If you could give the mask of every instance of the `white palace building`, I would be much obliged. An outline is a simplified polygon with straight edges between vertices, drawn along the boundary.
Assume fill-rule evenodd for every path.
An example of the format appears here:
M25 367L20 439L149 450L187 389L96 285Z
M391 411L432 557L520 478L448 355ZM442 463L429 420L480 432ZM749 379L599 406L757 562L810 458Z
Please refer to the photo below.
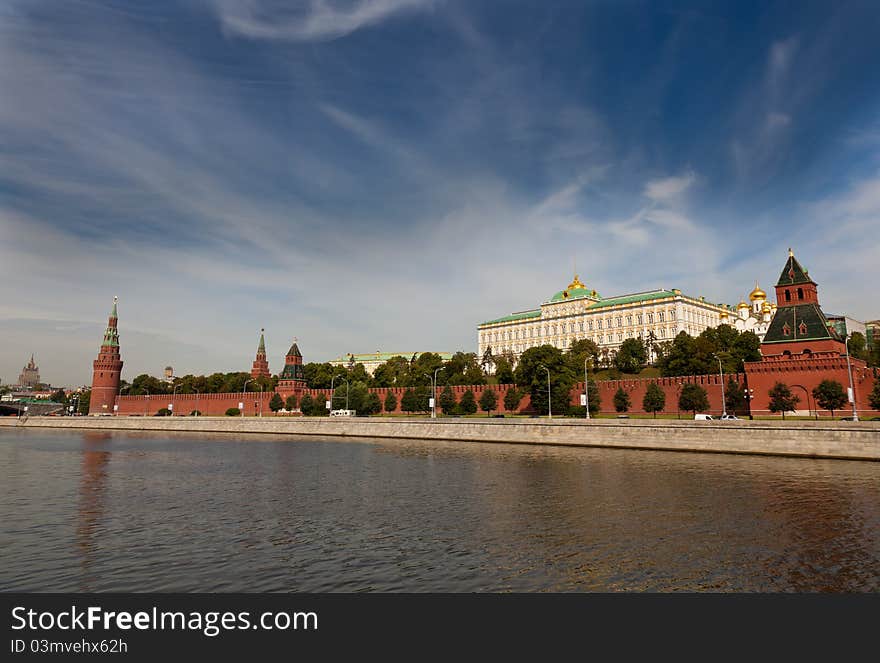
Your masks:
M725 305L709 303L704 297L694 298L683 294L677 289L663 289L608 298L602 298L595 290L583 285L577 274L567 288L555 294L537 308L512 314L478 325L478 345L481 358L489 347L494 357L509 352L517 359L527 348L548 344L564 350L568 349L575 340L587 338L595 342L603 350L616 351L625 339L634 337L661 342L670 340L683 331L695 337L704 330L724 323L731 324L732 310Z

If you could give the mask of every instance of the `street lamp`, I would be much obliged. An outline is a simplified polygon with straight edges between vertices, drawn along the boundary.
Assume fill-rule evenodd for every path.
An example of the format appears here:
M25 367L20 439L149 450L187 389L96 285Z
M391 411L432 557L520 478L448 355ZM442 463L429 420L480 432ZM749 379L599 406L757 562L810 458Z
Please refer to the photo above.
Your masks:
M436 369L433 373L433 376L427 373L423 374L428 377L432 380L432 397L431 418L434 419L436 418L436 389L437 373L445 367L441 366Z
M174 403L176 392L180 385L179 384L174 386L172 394L171 407L170 406L171 411L171 415L169 416L174 416Z
M584 370L585 380L584 384L585 388L585 399L586 413L585 418L590 419L589 397L588 388L588 379L587 364L589 357L585 357L584 362Z
M251 378L246 380L243 386L243 392L242 403L243 407L241 409L241 416L244 417L246 408L244 406L246 402L246 387L249 382L253 381L253 378Z
M727 416L726 407L726 402L724 390L723 374L723 370L722 366L721 359L716 353L714 357L718 360L719 366L722 400L722 410L723 408L722 417Z
M193 388L196 394L196 405L195 409L196 415L194 416L199 416L200 412L199 411L199 398L200 392L197 388Z
M803 385L795 384L794 383L793 387L797 387L803 389L807 397L808 411L809 413L813 409L811 404L810 395L809 391ZM818 420L818 411L816 408L815 415L816 420Z
M850 357L848 341L851 337L852 333L845 335L845 340L846 354L849 382L849 393L848 395L851 401L852 405L853 416L852 421L859 421L857 411L856 402Z
M550 370L545 365L541 364L538 368L542 368L547 371L548 385L548 419L552 419L552 402L551 398L550 375Z
M259 383L260 387L260 394L259 417L262 417L263 405L263 397L264 387L262 383Z

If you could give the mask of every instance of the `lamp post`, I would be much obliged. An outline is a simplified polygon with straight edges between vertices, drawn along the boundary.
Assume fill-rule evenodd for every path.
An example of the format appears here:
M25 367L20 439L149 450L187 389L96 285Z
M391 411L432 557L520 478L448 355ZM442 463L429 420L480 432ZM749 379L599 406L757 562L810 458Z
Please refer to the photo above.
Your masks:
M809 391L802 385L796 384L792 387L797 387L803 389L807 397L808 413L812 411L812 408ZM818 410L815 410L816 419L818 419Z
M199 399L200 391L197 389L193 388L196 394L196 405L195 409L196 415L194 416L199 416L200 412L199 411Z
M584 384L585 388L585 401L586 411L585 418L590 419L589 397L588 388L588 376L587 367L588 357L585 357L584 362L584 370L585 380Z
M144 417L148 416L149 404L150 395L149 390L145 388L147 392L145 396L145 412Z
M717 354L713 356L718 360L721 386L722 402L722 417L727 416L726 407L726 402L724 388L723 375L723 371L721 359Z
M249 382L253 381L253 378L251 378L246 380L243 386L243 390L242 405L246 404L246 387ZM246 407L242 407L241 412L241 416L244 418L245 414Z
M851 334L846 334L845 339L846 354L849 382L849 393L848 395L851 400L853 416L852 421L859 421L857 411L852 370L850 360L850 354L848 342L851 337Z
M174 416L174 403L176 392L180 385L175 385L173 389L172 396L171 404L170 410L171 408L171 415L169 416Z
M552 419L552 401L551 397L550 376L550 370L545 365L541 364L538 368L542 368L547 371L548 385L548 419Z
M436 368L432 375L427 373L423 374L432 380L432 397L431 418L434 419L436 418L436 389L437 373L444 368L443 366Z
M260 387L260 398L259 413L259 417L262 417L263 407L263 396L264 388L262 383L259 383Z

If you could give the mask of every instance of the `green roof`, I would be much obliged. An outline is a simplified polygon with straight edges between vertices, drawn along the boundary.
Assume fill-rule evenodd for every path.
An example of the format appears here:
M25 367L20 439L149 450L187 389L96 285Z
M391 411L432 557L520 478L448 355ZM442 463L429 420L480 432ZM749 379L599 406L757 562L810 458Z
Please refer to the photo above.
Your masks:
M674 292L670 290L659 290L649 292L639 293L604 299L592 305L590 308L600 308L610 306L620 305L660 299L676 296Z
M264 330L262 328L261 330L261 334L259 343L258 352L259 353L265 354Z
M806 272L798 262L790 250L786 264L781 273L776 287L804 284L809 283L815 284Z
M513 314L496 319L481 323L481 325L493 324L520 320L532 318L539 318L541 315L541 310L539 309L526 311Z
M550 301L554 302L588 297L594 299L600 299L599 295L596 290L585 288L574 288L570 289L562 290L554 294Z
M780 306L777 310L761 344L786 343L797 341L820 340L836 340L842 342L836 330L828 322L818 305L814 303L789 306Z
M402 357L409 360L415 355L420 356L425 352L374 352L372 353L346 354L331 360L330 363L349 363L353 360L357 363L368 361L376 361L385 362L394 357ZM451 360L454 353L442 352L435 352L445 361Z

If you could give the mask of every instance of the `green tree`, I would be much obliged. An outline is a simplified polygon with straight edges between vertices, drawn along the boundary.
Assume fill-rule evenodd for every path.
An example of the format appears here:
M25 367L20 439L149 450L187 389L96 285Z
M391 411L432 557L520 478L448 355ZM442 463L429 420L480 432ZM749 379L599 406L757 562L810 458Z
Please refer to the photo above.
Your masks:
M418 399L413 389L407 389L402 396L400 405L402 410L410 413L418 411L419 409Z
M666 402L666 398L665 393L661 387L657 384L652 382L648 386L642 404L643 409L647 412L651 412L656 419L656 413L664 410Z
M631 399L628 393L620 386L614 395L613 399L615 410L619 413L627 412L631 405Z
M770 400L768 408L772 413L781 412L784 421L786 411L794 411L800 400L799 396L793 394L787 384L777 381L769 391Z
M387 413L392 413L396 411L397 407L397 399L394 393L389 390L386 395L383 405L384 411Z
M225 412L225 416L238 416L242 413L241 412L237 407L229 407Z
M482 392L479 402L480 409L488 413L489 413L497 407L498 400L496 392L489 387Z
M369 392L362 405L361 413L367 415L372 415L381 412L382 408L382 403L378 394L374 392Z
M745 392L741 385L732 377L729 379L725 388L725 402L726 408L730 413L744 412L746 403Z
M575 375L561 350L550 345L543 345L527 349L521 356L516 371L516 383L526 388L530 393L532 406L540 414L546 414L548 406L548 378L546 369L550 370L550 397L553 411L561 415L567 414L570 403L570 393L575 380Z
M301 413L308 416L312 414L312 410L314 406L314 401L313 397L309 394L305 394L301 397L300 404Z
M295 394L291 394L291 395L287 397L285 401L284 408L288 411L292 411L296 409L297 405L297 398Z
M869 402L872 408L876 410L880 410L880 379L875 381L872 390L869 395Z
M284 401L279 393L275 393L271 399L269 403L269 407L272 412L277 412L284 407Z
M412 386L408 383L409 368L409 363L407 359L401 356L394 356L376 368L374 371L372 379L372 386L383 388Z
M823 409L830 410L832 418L834 417L834 411L843 407L848 401L848 397L842 385L837 381L826 379L813 389L812 393L818 405Z
M583 375L585 362L588 368L595 368L598 364L601 351L597 344L589 339L578 339L573 342L566 353L570 368L575 375Z
M866 338L861 332L853 332L847 341L847 347L851 356L859 359L866 360L868 359L867 342Z
M441 413L448 415L453 414L456 406L456 399L455 394L451 386L447 385L442 391L438 399L438 404L443 412Z
M462 414L475 414L477 411L477 405L474 393L470 390L466 390L462 395L458 407Z
M512 387L505 393L504 400L504 406L507 411L516 412L519 410L519 406L523 396L523 394L517 387Z
M621 372L632 374L638 373L647 360L647 348L640 338L627 338L621 345L615 357L615 365Z
M678 406L680 410L691 411L695 414L699 410L703 411L709 408L708 396L706 390L700 386L692 383L687 383L682 386L679 397Z
M494 357L495 370L494 374L497 384L511 384L515 382L515 375L513 367L515 363L514 355L510 351L506 351Z
M456 352L451 359L443 364L444 371L438 375L438 383L444 383L450 385L481 385L486 383L486 378L479 361L475 353Z
M83 391L79 395L77 409L78 413L82 415L87 415L90 407L90 403L91 389Z
M59 389L53 393L49 399L53 402L60 403L66 406L68 404L68 400L66 395L63 389Z

